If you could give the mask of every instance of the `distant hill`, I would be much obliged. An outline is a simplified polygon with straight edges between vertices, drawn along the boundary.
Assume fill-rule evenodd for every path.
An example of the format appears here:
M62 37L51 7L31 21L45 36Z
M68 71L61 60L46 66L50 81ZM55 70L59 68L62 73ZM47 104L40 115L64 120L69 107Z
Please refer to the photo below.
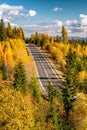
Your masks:
M71 40L72 39L79 40L83 40L87 41L87 37L83 38L85 37L80 37L77 36L73 37L69 37L67 38Z

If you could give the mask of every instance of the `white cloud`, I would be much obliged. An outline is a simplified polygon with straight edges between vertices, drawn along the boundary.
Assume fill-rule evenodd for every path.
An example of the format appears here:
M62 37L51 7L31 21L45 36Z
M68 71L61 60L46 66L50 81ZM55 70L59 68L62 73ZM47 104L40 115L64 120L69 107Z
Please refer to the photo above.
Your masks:
M17 27L18 25L14 23L10 23L12 27Z
M5 3L1 5L0 6L0 19L2 17L4 13L8 14L9 15L19 15L20 11L23 11L24 9L24 7L20 5L21 6L12 6Z
M55 24L59 27L62 27L63 23L63 22L59 20L55 20L52 22L57 23Z
M5 3L1 5L0 4L0 9L13 10L23 10L24 8L24 7L20 5L21 6L12 6Z
M26 23L26 16L35 16L36 15L36 11L32 10L29 11L27 10L21 5L16 6L7 4L5 3L1 4L0 5L0 19L4 19L4 21L7 25L7 21L8 22L12 23L12 26L17 26L17 23L20 24L20 27L23 22L23 24ZM25 21L24 19L25 16Z
M87 15L81 14L80 13L80 18L87 18Z
M36 11L32 10L29 10L28 14L29 12L29 16L35 16L37 14Z
M53 9L51 9L55 12L59 11L59 12L63 10L63 8L56 7Z
M79 22L75 19L73 20L68 20L64 23L68 26L70 26L78 23Z
M25 31L25 35L26 35L26 37L30 36L32 33L39 32L39 33L46 33L52 36L56 36L56 35L59 35L60 36L61 35L61 26L57 25L56 22L53 21L52 23L43 23L43 24L37 24L36 26L35 24L27 25L23 27ZM59 23L61 23L61 21ZM57 22L58 22L58 21Z
M11 15L19 15L19 11L18 10L14 11L15 10L10 10L8 14Z
M0 19L1 19L4 11L0 9Z
M6 19L5 17L4 22L10 22L10 21L7 17Z
M87 15L81 14L80 15L81 25L83 26L87 26Z

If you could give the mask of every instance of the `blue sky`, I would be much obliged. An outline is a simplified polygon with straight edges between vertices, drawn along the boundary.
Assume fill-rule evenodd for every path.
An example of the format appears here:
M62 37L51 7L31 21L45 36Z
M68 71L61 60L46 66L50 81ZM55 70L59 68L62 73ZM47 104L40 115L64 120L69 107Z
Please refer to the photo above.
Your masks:
M29 36L33 33L37 32L42 33L47 33L50 35L61 35L61 29L63 24L66 28L69 36L74 37L72 36L87 37L87 0L0 0L0 19L3 18L6 24L9 22L10 22L12 26L19 26L23 27L25 34L25 36Z

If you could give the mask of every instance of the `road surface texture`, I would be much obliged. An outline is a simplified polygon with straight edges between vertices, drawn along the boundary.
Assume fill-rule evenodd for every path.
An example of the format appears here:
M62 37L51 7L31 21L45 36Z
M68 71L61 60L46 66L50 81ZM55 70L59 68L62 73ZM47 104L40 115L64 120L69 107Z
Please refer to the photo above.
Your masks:
M53 86L63 86L63 85L60 79L51 65L45 56L38 48L37 46L36 48L36 46L32 44L28 44L27 47L27 48L29 51L29 53L33 59L35 63L38 77L40 84L42 88L46 93L47 90L47 86L49 85L49 81Z

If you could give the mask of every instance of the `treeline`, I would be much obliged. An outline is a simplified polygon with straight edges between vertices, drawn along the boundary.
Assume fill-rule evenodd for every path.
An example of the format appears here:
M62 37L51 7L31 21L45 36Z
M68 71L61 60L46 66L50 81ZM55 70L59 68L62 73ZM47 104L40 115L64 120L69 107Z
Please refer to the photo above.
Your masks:
M5 41L9 38L13 39L17 38L15 39L19 38L24 39L24 33L22 28L20 27L16 28L15 26L13 29L10 23L7 24L7 27L6 27L3 19L1 19L0 22L0 41Z
M62 42L66 44L67 43L71 44L76 45L80 44L81 46L86 45L87 45L87 39L81 38L83 39L80 39L68 38L68 36L66 28L63 26L62 25L61 36L55 35L57 36L51 36L45 33L40 33L36 32L35 34L31 34L30 38L26 38L25 41L26 43L30 43L28 42L33 43L34 43L34 44L42 47L42 48L48 43L58 43Z
M55 36L49 36L49 35L44 33L40 33L36 32L35 34L32 34L30 38L27 38L25 39L26 43L30 43L28 42L33 43L34 43L34 44L42 47L42 48L48 43L59 42L63 41L64 43L68 43L68 39L67 32L64 26L63 25L62 30L61 34L62 32L62 37L57 36L59 35Z

